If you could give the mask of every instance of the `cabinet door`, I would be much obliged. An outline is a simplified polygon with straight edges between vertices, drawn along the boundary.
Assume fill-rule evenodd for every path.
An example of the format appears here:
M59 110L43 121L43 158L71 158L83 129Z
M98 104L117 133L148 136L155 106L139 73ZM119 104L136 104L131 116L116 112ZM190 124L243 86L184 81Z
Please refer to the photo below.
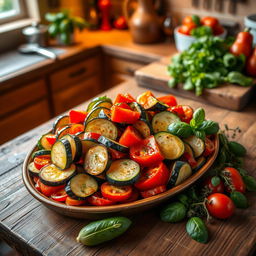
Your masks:
M0 120L0 144L1 144L37 126L50 119L50 114L48 102L47 100L42 100L30 106L20 110L15 113L5 117Z
M42 99L42 97L45 97L47 93L45 81L43 80L37 80L37 81L24 85L18 85L13 89L9 91L1 93L0 96L0 116L8 113L12 111L18 110L22 107L28 104L37 100Z
M99 93L100 80L100 76L94 76L77 84L67 89L53 94L53 103L55 112L55 116L67 110L76 106L89 99L93 97Z
M55 92L61 90L63 90L76 84L82 81L83 80L88 78L99 72L101 68L100 65L100 58L98 57L92 57L78 63L71 63L73 64L68 67L60 69L62 70L57 71L50 75L50 79L52 91Z

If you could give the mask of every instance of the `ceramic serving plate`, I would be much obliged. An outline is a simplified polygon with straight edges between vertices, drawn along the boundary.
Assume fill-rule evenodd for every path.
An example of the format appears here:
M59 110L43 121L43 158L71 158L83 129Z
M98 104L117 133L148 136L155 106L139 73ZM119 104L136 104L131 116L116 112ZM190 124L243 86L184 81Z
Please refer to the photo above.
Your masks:
M129 215L143 211L152 208L165 201L187 188L194 183L203 175L204 175L211 166L216 158L219 150L219 141L218 136L215 136L214 142L215 146L215 150L214 154L210 156L204 166L196 172L181 184L170 189L160 194L147 198L124 204L120 204L108 206L68 206L63 203L58 202L51 199L45 196L38 191L34 186L33 179L29 173L28 168L29 163L32 161L32 153L37 150L36 146L28 153L23 164L23 168L22 175L25 186L32 196L41 202L47 207L63 215L69 216L75 218L92 219L96 219L110 216L121 215Z

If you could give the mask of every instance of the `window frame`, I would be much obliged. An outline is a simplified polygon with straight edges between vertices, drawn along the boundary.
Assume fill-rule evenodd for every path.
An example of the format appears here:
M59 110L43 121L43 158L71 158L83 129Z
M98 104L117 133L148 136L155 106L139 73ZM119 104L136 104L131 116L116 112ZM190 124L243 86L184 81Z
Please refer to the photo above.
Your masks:
M8 17L4 18L0 18L0 25L2 25L12 22L22 19L28 18L27 3L26 4L25 0L17 0L19 5L20 10L18 14L12 15Z

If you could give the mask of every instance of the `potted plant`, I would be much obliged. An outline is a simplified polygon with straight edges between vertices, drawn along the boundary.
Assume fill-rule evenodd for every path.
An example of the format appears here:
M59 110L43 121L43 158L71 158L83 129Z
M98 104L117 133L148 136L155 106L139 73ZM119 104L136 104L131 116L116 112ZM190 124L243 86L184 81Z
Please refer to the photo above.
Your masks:
M69 12L66 10L56 13L46 13L45 18L50 23L48 27L48 31L49 35L53 38L56 38L59 44L65 45L69 45L73 43L74 41L74 32L76 28L80 30L81 32L84 28L88 27L88 23L82 18L77 16L75 17L71 16Z

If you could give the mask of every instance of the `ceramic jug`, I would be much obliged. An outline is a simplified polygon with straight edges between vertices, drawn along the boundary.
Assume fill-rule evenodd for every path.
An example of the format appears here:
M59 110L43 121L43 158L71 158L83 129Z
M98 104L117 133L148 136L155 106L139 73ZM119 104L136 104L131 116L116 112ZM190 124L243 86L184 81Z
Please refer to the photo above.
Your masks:
M161 23L159 18L157 15L153 5L152 0L138 0L138 6L134 13L129 18L129 4L130 0L125 0L124 5L124 13L130 29L134 43L147 44L159 42L163 39L163 33Z

